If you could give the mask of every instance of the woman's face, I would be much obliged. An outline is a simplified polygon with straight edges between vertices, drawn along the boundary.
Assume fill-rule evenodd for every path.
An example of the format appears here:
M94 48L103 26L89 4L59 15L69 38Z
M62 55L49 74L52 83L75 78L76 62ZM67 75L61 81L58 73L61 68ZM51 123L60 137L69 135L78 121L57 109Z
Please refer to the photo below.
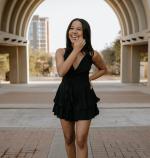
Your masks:
M82 23L80 21L76 20L77 21L74 21L70 27L68 34L69 38L71 42L72 43L76 42L78 39L83 38L83 34Z

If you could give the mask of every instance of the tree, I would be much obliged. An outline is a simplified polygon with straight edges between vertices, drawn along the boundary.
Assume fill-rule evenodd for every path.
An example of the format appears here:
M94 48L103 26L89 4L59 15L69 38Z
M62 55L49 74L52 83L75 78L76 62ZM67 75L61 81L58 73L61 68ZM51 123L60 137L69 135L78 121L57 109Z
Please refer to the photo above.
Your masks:
M105 61L108 68L108 73L118 75L120 74L120 39L116 39L113 43L112 45L108 46L103 50L102 50L101 54L102 52Z
M52 65L52 56L51 58L50 54L43 52L35 52L31 51L30 53L29 51L29 57L30 55L29 59L30 75L33 76L46 76L50 73Z
M9 55L7 54L0 54L0 77L1 79L5 79L5 76L6 72L10 71L9 70Z
M103 50L101 52L107 65L112 65L115 60L115 57L114 53L115 55L114 51L115 50L113 50L109 47L108 47Z
M116 39L113 43L112 49L114 50L115 59L115 63L116 62L120 64L120 58L121 48L120 39Z

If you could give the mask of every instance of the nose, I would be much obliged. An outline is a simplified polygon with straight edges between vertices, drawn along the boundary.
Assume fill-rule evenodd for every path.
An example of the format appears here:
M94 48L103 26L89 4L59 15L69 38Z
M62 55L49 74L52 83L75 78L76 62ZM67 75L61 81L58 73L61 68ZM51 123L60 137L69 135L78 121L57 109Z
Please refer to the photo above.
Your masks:
M76 34L78 32L76 31L78 30L74 29L73 28L72 33Z

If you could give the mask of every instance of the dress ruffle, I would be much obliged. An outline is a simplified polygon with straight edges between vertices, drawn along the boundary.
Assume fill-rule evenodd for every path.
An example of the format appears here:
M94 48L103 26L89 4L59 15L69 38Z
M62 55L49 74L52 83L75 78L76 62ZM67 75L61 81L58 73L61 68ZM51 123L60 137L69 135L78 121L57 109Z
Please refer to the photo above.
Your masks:
M59 86L54 99L54 104L53 108L54 116L55 114L58 118L65 119L71 121L85 120L89 120L93 118L97 115L99 114L99 110L97 106L97 102L101 99L97 97L95 93L93 88L91 88L89 80L89 72L91 68L92 62L92 56L91 56L87 53L83 61L83 58L77 69L74 69L73 66L68 71L63 78L61 83ZM69 55L66 51L64 55L64 60L66 60Z
M97 106L97 102L101 99L97 97L93 89L88 86L83 87L80 89L78 89L80 88L75 86L62 83L61 83L54 99L54 106L53 111L55 116L56 115L60 118L62 118L68 120L75 121L80 120L84 120L84 119L88 120L99 114L99 111Z

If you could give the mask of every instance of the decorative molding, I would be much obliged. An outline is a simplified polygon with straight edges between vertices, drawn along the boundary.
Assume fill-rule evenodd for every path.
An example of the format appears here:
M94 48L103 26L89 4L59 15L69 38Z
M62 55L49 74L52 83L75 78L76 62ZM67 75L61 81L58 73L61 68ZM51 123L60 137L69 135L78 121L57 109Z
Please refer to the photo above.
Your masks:
M11 45L15 46L13 45L20 46L26 46L27 44L27 39L24 37L15 35L10 33L5 33L7 32L0 31L0 44L5 45Z

